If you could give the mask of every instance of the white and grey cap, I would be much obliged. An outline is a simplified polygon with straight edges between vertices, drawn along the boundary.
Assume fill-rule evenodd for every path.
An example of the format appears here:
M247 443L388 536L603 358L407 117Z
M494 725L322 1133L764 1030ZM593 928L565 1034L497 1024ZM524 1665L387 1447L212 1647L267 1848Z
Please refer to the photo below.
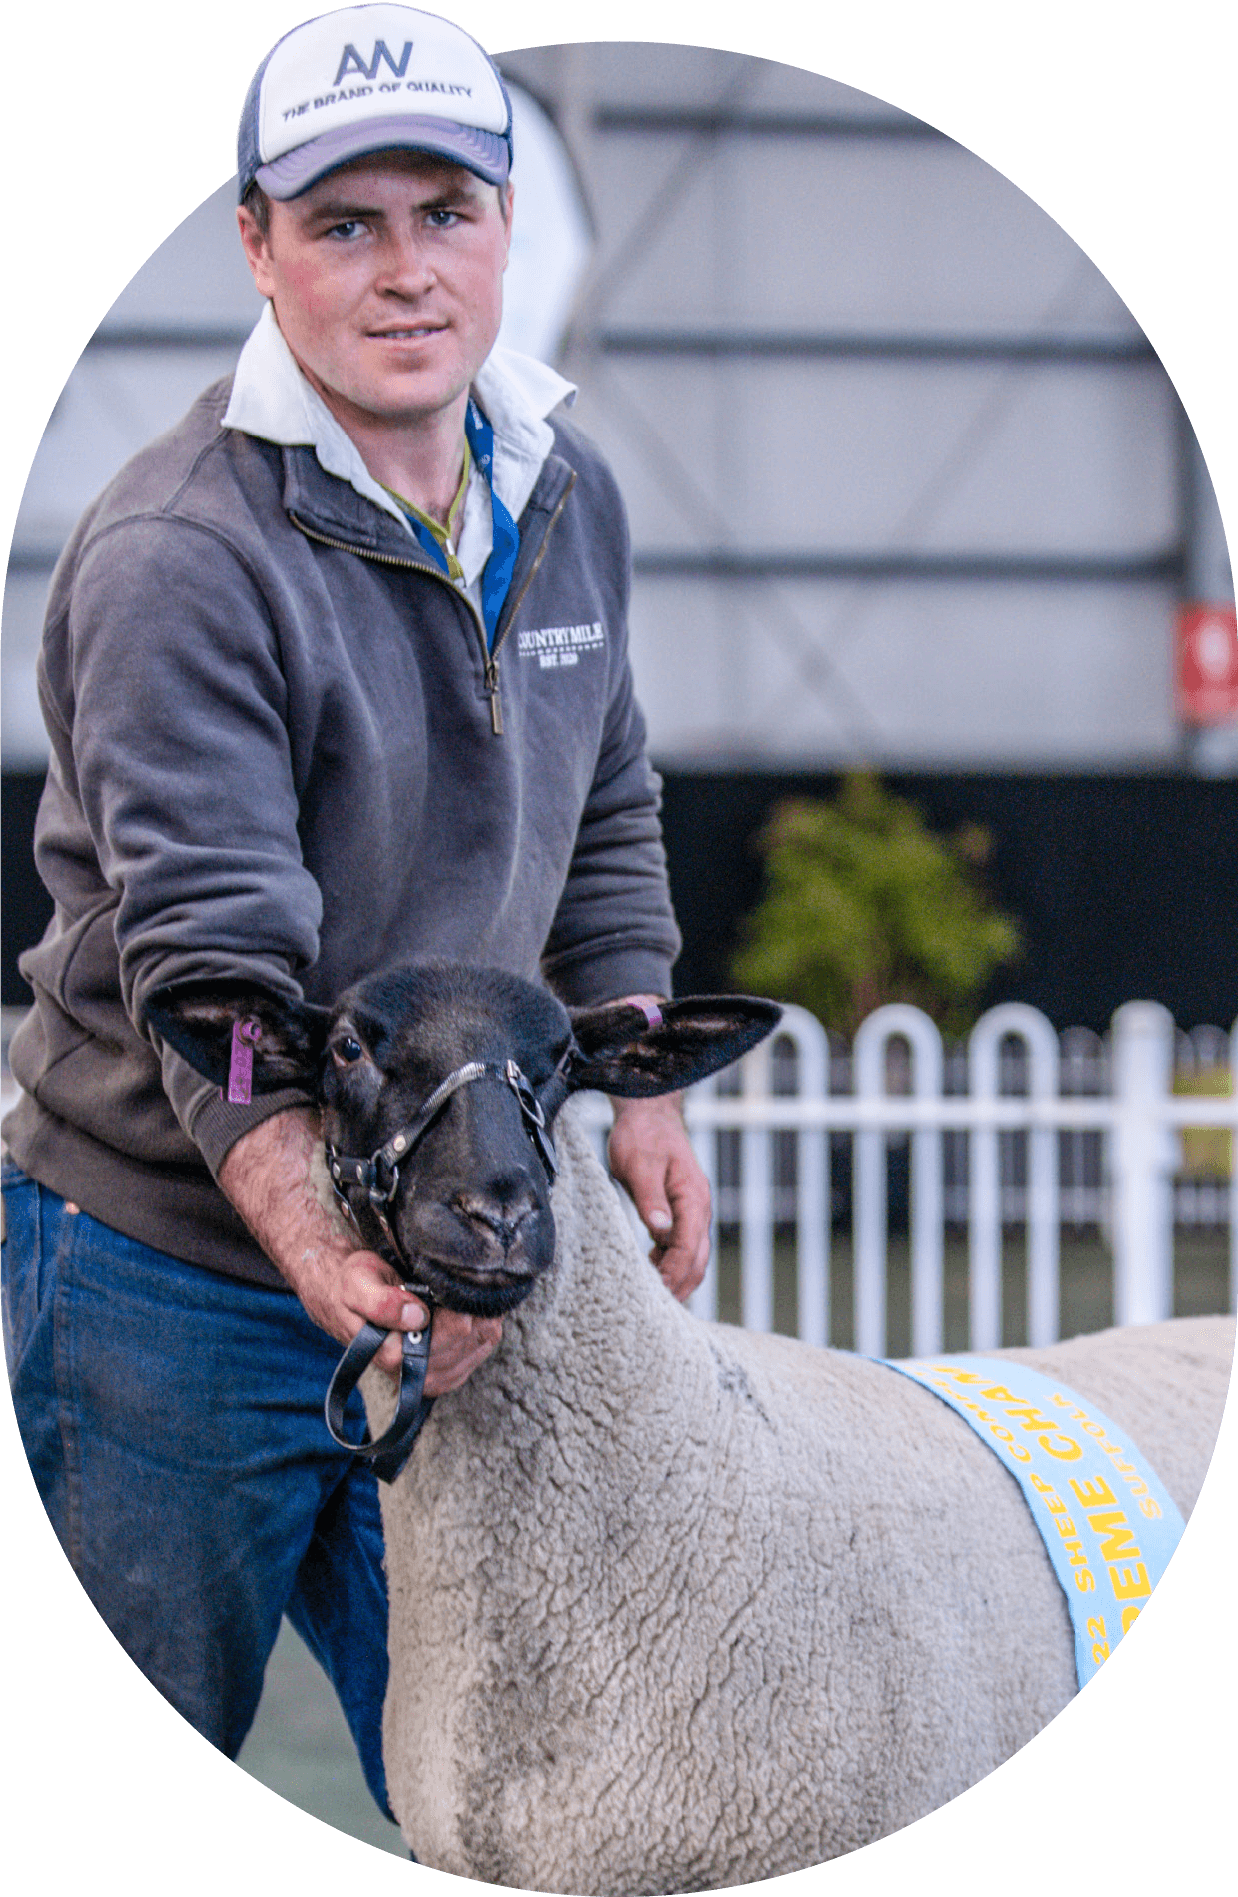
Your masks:
M443 157L500 186L507 182L512 156L510 99L493 61L467 33L442 17L398 5L374 4L341 9L301 24L278 41L255 74L246 99L238 136L238 185L241 199L254 181L274 200L293 199L335 168L375 151L403 148Z

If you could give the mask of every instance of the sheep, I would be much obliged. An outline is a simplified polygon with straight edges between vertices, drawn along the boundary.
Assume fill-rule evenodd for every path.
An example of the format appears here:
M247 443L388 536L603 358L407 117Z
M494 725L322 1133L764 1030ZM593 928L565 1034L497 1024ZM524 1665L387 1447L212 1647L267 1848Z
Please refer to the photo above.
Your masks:
M477 1085L455 1093L424 1145L427 1172L400 1179L391 1206L394 1234L442 1299L477 1303L487 1270L506 1309L502 1346L461 1391L437 1401L407 1468L382 1496L390 1592L390 1676L383 1745L392 1806L418 1859L458 1875L542 1891L633 1894L719 1888L791 1871L857 1848L926 1814L992 1770L1052 1719L1077 1690L1066 1600L1018 1488L990 1451L941 1400L878 1362L696 1320L661 1287L570 1105L554 1125L559 1176L546 1206L546 1172L509 1090ZM673 1086L755 1042L777 1016L766 1004L680 1002L651 1024L639 1010L590 1011L572 1021L540 990L468 971L413 971L361 984L332 1011L273 1010L260 996L175 997L156 1025L208 1074L222 1075L226 1026L242 1005L263 1023L255 1085L320 1071L326 1137L367 1153L408 1117L409 1105L461 1060L515 1058L534 1084L640 1092ZM1192 1319L999 1354L1058 1377L1101 1408L1144 1452L1185 1516L1194 1504L1219 1426L1233 1345L1232 1319ZM500 1248L471 1231L453 1240L465 1270L453 1276L450 1244L416 1201L518 1187L526 1236ZM340 1037L384 1071L351 1074L353 1112L341 1086ZM370 1375L366 1392L373 1432L383 1429L394 1401L386 1379Z

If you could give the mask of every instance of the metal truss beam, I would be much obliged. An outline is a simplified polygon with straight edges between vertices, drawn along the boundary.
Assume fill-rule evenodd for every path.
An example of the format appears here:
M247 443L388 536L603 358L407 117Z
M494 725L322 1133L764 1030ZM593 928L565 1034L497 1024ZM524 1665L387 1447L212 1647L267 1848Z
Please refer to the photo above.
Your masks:
M955 143L935 128L908 115L888 113L867 117L839 114L815 114L706 107L600 105L593 114L593 126L600 132L733 135L760 137L797 137L881 140L894 139L927 140L944 144Z
M788 332L611 328L597 336L596 347L614 357L680 358L753 360L862 359L958 362L987 361L1004 363L1115 364L1157 362L1154 349L1144 336L1111 337L1091 336L879 334L860 332Z
M634 571L643 577L771 582L801 580L949 582L1162 584L1179 581L1183 568L1183 552L1176 548L1141 556L1069 555L1030 556L1015 554L970 555L907 552L837 553L796 550L780 553L709 550L643 549L634 554Z

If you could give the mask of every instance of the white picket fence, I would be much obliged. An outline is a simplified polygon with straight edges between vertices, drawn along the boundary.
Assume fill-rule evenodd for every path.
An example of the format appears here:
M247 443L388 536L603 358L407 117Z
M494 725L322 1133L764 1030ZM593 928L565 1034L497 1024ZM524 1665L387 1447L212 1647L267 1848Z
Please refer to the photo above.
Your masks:
M1046 1016L1017 1002L993 1008L979 1020L947 1081L945 1050L936 1024L914 1006L882 1006L862 1023L851 1050L850 1091L836 1091L840 1064L819 1021L802 1009L787 1007L778 1034L732 1069L692 1090L685 1102L687 1125L724 1221L739 1228L742 1324L748 1329L773 1329L775 1225L794 1225L798 1328L806 1342L830 1339L831 1133L852 1134L852 1238L855 1349L876 1356L887 1351L887 1142L894 1136L910 1135L909 1223L912 1354L928 1356L943 1349L943 1254L947 1215L968 1227L969 1348L980 1351L1000 1345L1003 1222L1026 1222L1027 1340L1041 1346L1059 1337L1059 1249L1061 1225L1086 1220L1104 1225L1113 1248L1113 1317L1119 1325L1154 1321L1172 1313L1175 1185L1181 1127L1238 1127L1238 1098L1173 1095L1176 1028L1160 1005L1136 1000L1116 1010L1107 1050L1081 1060L1078 1034L1060 1039ZM1180 1220L1229 1225L1231 1309L1238 1291L1238 1171L1225 1183L1177 1186ZM1062 1157L1090 1137L1100 1151L1096 1180L1061 1180ZM1025 1184L1003 1183L999 1158L1003 1134L1026 1132ZM692 1303L701 1316L717 1316L717 1256ZM910 1091L888 1092L889 1054L910 1051ZM720 1134L738 1144L738 1183L720 1182ZM600 1151L610 1109L599 1099L589 1109ZM1238 1022L1228 1038L1230 1073L1238 1073ZM947 1142L955 1174L966 1174L962 1186L947 1179ZM1021 1044L1022 1061L1011 1061L1011 1043Z
M1178 1035L1166 1009L1138 1000L1117 1009L1107 1044L1079 1029L1059 1037L1046 1017L1024 1004L1004 1004L981 1017L964 1048L945 1049L935 1023L913 1006L883 1006L862 1024L847 1058L806 1010L788 1006L777 1035L731 1069L691 1091L684 1106L693 1142L714 1194L716 1220L739 1234L741 1321L749 1329L773 1329L775 1230L794 1230L797 1326L805 1341L824 1344L830 1338L831 1134L851 1134L854 1348L875 1356L887 1351L887 1143L910 1134L909 1228L912 1353L925 1356L943 1348L943 1264L946 1222L967 1226L969 1347L980 1351L1000 1345L1003 1225L1018 1222L1026 1231L1028 1341L1054 1342L1060 1326L1059 1247L1062 1224L1102 1225L1112 1247L1115 1322L1152 1322L1172 1311L1174 1224L1229 1225L1230 1308L1238 1307L1238 1165L1229 1182L1175 1182L1179 1128L1238 1127L1238 1097L1173 1096L1174 1068L1227 1059L1238 1075L1238 1022L1229 1037L1212 1028ZM691 1305L703 1317L718 1314L717 1255ZM585 1097L599 1153L611 1115L604 1099ZM889 1092L890 1055L900 1055L907 1092ZM1010 1134L1027 1136L1021 1167L1012 1168ZM19 1013L4 1010L1 1056ZM6 1110L16 1092L4 1070L0 1103Z

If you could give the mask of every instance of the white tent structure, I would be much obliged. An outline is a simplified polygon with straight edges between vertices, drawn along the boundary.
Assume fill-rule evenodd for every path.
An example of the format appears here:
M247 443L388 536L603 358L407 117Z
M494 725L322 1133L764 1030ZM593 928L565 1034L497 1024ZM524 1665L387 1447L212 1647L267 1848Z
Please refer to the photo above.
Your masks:
M1129 310L1065 232L992 168L926 124L821 76L717 51L660 45L595 44L508 53L502 65L517 83L516 241L509 273L507 340L560 361L582 387L575 417L612 456L631 512L635 558L633 648L655 756L674 768L834 768L852 763L927 770L1238 770L1238 727L1189 734L1174 710L1172 629L1182 599L1233 601L1232 582L1211 486L1172 386ZM37 457L19 520L3 620L5 764L36 767L44 751L31 674L50 566L73 520L114 469L230 365L258 307L233 234L231 189L225 186L175 232L120 297L73 373Z

